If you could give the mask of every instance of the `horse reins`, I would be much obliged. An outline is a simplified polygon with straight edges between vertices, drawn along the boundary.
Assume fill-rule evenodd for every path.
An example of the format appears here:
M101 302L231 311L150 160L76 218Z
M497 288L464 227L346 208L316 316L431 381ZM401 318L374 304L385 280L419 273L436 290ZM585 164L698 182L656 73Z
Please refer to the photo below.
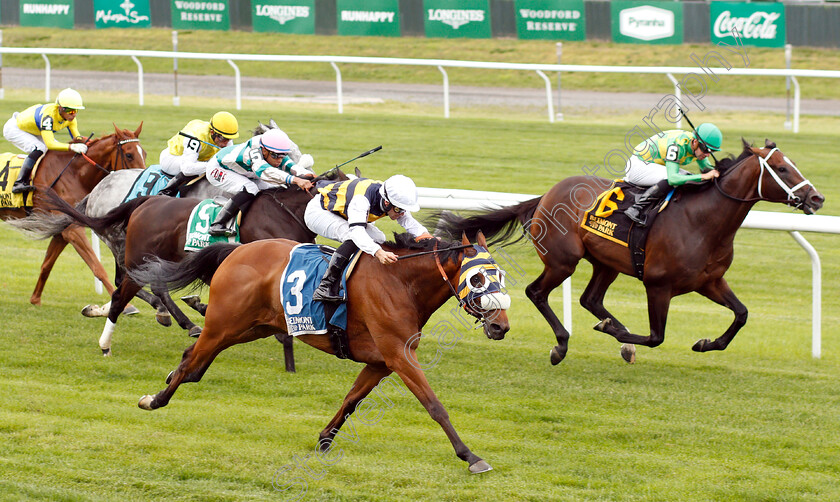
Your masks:
M779 148L773 147L765 157L754 153L758 158L760 163L759 176L756 188L758 194L758 198L744 199L733 196L725 192L720 185L720 180L725 174L715 179L714 185L719 192L727 198L740 202L754 202L762 200L766 200L770 202L776 202L795 203L794 207L799 208L803 203L801 198L794 193L796 190L809 185L813 187L813 184L803 176L796 166L785 157L786 161L804 180L793 187L789 187L773 170L767 161ZM762 189L763 175L766 170L781 189L788 195L788 199L775 201L765 198L762 193ZM727 173L732 172L747 160L745 158L742 162L730 168Z
M103 167L84 153L81 154L75 153L73 157L68 162L49 186L51 190L66 170L80 154L87 162L88 163L104 172L107 175L113 171ZM125 153L122 148L118 148L124 168L128 168L128 161ZM139 138L132 138L118 141L116 146L120 147L125 144L133 142L139 142ZM93 136L93 132L83 143L87 145L90 140Z

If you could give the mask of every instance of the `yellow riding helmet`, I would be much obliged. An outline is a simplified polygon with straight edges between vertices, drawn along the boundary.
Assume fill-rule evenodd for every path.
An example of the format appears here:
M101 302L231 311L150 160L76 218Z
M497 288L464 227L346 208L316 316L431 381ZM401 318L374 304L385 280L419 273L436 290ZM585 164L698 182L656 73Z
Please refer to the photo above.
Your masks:
M213 115L210 122L210 125L213 130L224 137L230 139L234 139L239 137L238 128L238 121L231 113L224 111L220 111Z
M84 109L82 98L78 92L70 88L66 88L59 92L55 104L61 107L78 110Z

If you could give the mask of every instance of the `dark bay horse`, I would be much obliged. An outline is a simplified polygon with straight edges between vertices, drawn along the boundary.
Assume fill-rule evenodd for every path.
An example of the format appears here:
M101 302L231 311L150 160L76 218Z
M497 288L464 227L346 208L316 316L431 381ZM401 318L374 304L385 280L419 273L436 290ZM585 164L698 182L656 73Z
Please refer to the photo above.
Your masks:
M38 189L32 194L33 208L36 212L45 210L44 190L51 189L62 199L70 204L77 204L110 172L125 169L145 167L145 155L138 138L142 128L142 123L135 131L115 129L114 133L88 142L88 150L85 155L50 150L45 153L31 182ZM102 265L97 258L82 228L75 225L66 228L53 236L48 246L37 283L29 302L40 306L42 293L55 261L69 242L73 246L97 278L103 282L110 295L115 289ZM27 232L27 213L23 210L0 209L0 219L11 220L9 224Z
M187 222L194 208L202 200L187 198L174 198L162 196L146 196L121 204L102 217L91 217L58 200L53 200L55 209L71 217L75 223L90 227L100 234L115 233L110 230L115 227L125 228L124 263L117 267L118 287L112 294L109 314L99 342L103 355L110 355L111 340L118 317L123 309L144 285L136 283L124 271L143 264L148 259L154 257L176 262L182 260L188 254L184 249L187 231ZM312 193L293 187L262 190L242 218L240 226L240 241L245 243L263 239L283 237L300 242L314 242L316 235L307 228L303 220L306 205L313 197ZM189 331L191 336L196 336L202 331L174 303L165 288L150 285L152 291L182 328ZM346 175L339 169L315 179L346 179ZM56 219L56 229L61 227L63 219ZM158 317L160 324L168 325L164 320Z
M446 433L458 457L467 462L474 473L490 470L491 466L469 450L451 424L447 412L430 387L415 352L419 344L421 330L433 313L452 296L463 297L466 287L477 295L463 305L474 315L484 320L484 332L490 339L501 340L510 328L506 310L511 299L498 288L501 271L487 251L483 236L478 234L478 245L473 245L464 237L461 244L428 239L415 243L408 234L399 234L396 243L385 243L382 247L401 256L418 255L387 266L363 253L348 283L348 311L347 328L350 358L365 365L336 414L320 434L318 446L323 451L328 451L338 431L360 403L378 384L392 381L385 380L392 372L396 373ZM288 332L280 293L281 283L291 250L297 243L282 238L241 245L217 244L193 254L178 264L154 262L128 272L141 282L169 282L170 288L179 289L200 278L206 282L211 279L205 327L195 344L186 350L178 367L167 378L168 387L154 396L143 396L138 404L142 409L151 410L166 406L181 382L198 382L217 355L228 347L270 336L278 330ZM327 353L335 354L328 336L303 335L298 337L301 341ZM480 267L484 273L474 273Z
M609 180L588 176L571 177L559 182L545 195L511 207L467 218L444 214L438 228L450 234L465 232L470 236L480 230L497 241L506 241L525 228L517 240L527 236L533 241L545 269L526 289L526 294L552 327L558 343L551 351L551 364L558 364L566 356L569 334L549 306L548 295L572 273L582 258L593 264L592 276L580 299L581 305L600 320L595 329L611 335L621 342L656 347L663 342L670 301L675 296L696 292L733 311L736 318L726 331L714 341L702 338L692 346L693 351L724 350L747 320L747 309L737 298L723 277L732 262L734 237L750 209L759 200L788 204L811 215L823 205L824 197L774 144L768 141L764 148L754 148L744 141L742 154L736 159L722 159L717 167L721 176L713 183L680 188L667 209L658 215L648 234L643 280L647 295L650 331L648 336L633 334L604 307L603 301L607 290L620 273L635 276L629 249L595 235L581 227L582 213L594 204L595 196L611 185ZM635 346L622 346L622 356L629 362L635 361Z

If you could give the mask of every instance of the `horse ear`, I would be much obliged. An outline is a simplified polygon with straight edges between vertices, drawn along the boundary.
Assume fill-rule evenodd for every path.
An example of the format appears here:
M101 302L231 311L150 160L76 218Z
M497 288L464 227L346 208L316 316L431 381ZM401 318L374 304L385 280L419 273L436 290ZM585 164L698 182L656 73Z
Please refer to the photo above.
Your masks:
M357 167L355 167L355 173L356 177L361 178L362 178L362 174L359 168Z
M486 248L487 246L486 240L484 235L482 231L480 229L477 233L477 244L482 247Z
M465 245L469 245L470 243L470 242L465 232L462 232L462 244Z
M143 126L143 122L142 120L138 127L135 131L134 133L135 137L139 137L140 134Z
M277 123L272 119L270 119L269 122L270 127L273 129L279 129L279 127Z
M771 148L776 148L776 144L768 138L765 138L765 147L768 148L773 149Z
M112 124L114 127L115 133L117 137L120 137L121 135L121 130L117 127L115 123L112 123Z
M743 137L741 138L744 149L745 150L747 150L751 148L751 144Z

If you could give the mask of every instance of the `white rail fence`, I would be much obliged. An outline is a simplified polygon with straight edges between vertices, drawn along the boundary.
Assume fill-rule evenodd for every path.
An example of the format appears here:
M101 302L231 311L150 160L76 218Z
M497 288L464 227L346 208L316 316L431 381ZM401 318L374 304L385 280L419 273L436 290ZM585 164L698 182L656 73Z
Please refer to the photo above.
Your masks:
M768 212L764 211L750 211L741 228L785 231L789 233L810 257L812 268L812 358L821 358L821 301L822 297L821 262L818 254L813 247L800 233L804 231L836 234L840 234L840 217L831 216ZM419 191L421 207L430 209L453 210L478 210L497 209L515 204L541 196L536 195L449 189L426 188L420 187ZM571 278L563 282L563 303L564 325L568 331L572 333L572 317Z
M227 54L218 54L166 51L93 49L67 48L34 48L0 47L0 54L41 55L45 62L45 100L50 102L50 79L51 67L48 55L130 57L137 66L139 105L144 105L143 66L139 58L161 58L172 59L176 78L172 104L177 106L179 102L177 91L177 61L181 59L226 61L233 69L234 75L236 108L241 110L241 74L235 61L328 63L336 72L336 96L339 115L343 113L342 80L338 64L361 64L417 66L436 67L443 76L444 118L450 117L449 80L445 68L464 68L532 71L544 81L549 123L555 121L552 85L545 72L555 72L559 77L563 72L653 74L665 75L674 85L674 95L680 100L683 88L674 75L696 75L706 72L715 75L789 77L794 85L793 132L798 133L801 97L800 86L796 77L840 78L839 70L776 69L685 67L667 66L659 67L509 63L449 60L372 57ZM3 87L0 79L0 98L3 98ZM680 120L675 125L681 127Z

